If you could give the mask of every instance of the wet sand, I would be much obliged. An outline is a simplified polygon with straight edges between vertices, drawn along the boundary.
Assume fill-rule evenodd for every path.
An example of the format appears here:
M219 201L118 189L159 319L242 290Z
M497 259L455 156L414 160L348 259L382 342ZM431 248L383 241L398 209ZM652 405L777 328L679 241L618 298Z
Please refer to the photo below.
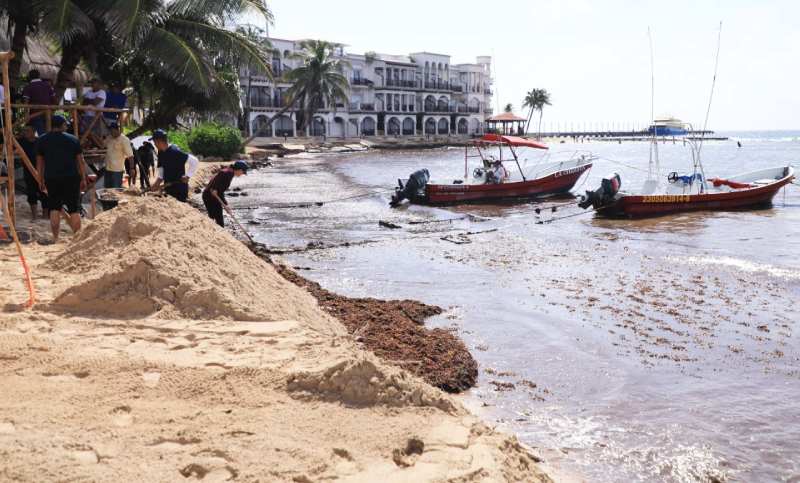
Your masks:
M740 213L694 214L631 222L598 220L590 215L542 225L535 224L570 211L536 213L537 204L387 209L388 194L378 191L418 168L463 170L463 150L443 150L436 152L380 153L290 160L247 180L248 201L235 204L259 241L277 249L299 249L284 256L291 265L304 267L303 275L327 289L351 297L408 298L447 308L428 325L454 331L463 338L481 367L477 387L469 395L484 414L540 450L549 464L592 480L653 481L790 479L800 474L796 399L800 349L797 342L795 301L800 293L800 266L797 262L799 192L788 189L772 209ZM780 163L795 155L769 146L746 152L709 144L706 155L729 164L707 165L721 175L760 167L741 163ZM634 165L648 147L602 145L606 156ZM605 162L596 167L585 187L590 188L618 165ZM372 192L376 194L358 200L335 202L339 198ZM379 226L380 219L402 227L398 231ZM662 154L667 160L679 146L666 146ZM470 242L457 245L444 240L463 237ZM303 208L281 208L290 203L311 203ZM487 217L488 222L469 218L466 213ZM618 149L631 149L627 160ZM306 250L309 245L334 248ZM425 219L441 223L412 224Z

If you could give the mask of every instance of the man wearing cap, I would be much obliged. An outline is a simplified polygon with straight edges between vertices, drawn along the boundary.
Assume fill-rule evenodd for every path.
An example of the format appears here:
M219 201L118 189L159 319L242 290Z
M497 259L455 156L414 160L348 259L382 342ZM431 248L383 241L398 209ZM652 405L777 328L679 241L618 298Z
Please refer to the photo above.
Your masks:
M50 210L50 221L53 238L53 242L57 242L59 237L62 208L66 207L68 217L67 221L73 232L78 232L81 226L81 222L79 213L81 193L86 187L86 178L85 165L81 147L78 138L66 132L67 122L63 116L55 115L52 119L52 131L37 139L37 170L41 177L42 181L40 188L47 196L46 208Z
M224 227L223 208L227 211L229 210L225 196L225 192L229 187L234 177L238 177L246 174L248 167L246 162L240 160L235 162L230 166L222 169L210 180L202 194L202 198L210 218L216 221L219 226Z
M106 188L122 188L123 176L127 166L133 164L133 152L130 141L126 136L122 134L119 126L116 122L112 122L109 126L111 135L105 139L106 156L105 154L106 171L104 179Z
M188 198L188 181L195 173L199 165L199 160L194 156L181 151L177 146L169 144L166 132L160 129L153 131L152 139L158 152L157 178L151 189L155 191L164 186L164 192L182 202L186 202Z

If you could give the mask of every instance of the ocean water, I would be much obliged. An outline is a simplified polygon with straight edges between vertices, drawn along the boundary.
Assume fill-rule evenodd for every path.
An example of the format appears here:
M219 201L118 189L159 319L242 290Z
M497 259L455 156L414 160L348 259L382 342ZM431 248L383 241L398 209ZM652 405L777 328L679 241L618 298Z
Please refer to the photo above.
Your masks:
M426 166L435 179L463 175L464 149L445 149L429 151L380 152L287 159L240 181L248 195L232 202L258 240L274 247L303 247L312 242L347 246L288 254L284 258L327 288L347 295L417 299L449 309L429 324L455 329L468 345L482 368L478 386L464 397L490 421L537 449L550 469L565 478L594 481L800 481L800 310L800 186L790 185L776 196L772 207L753 211L681 214L647 220L604 220L578 210L569 198L533 203L447 207L404 206L394 211L387 206L391 187L414 170ZM724 133L731 141L705 143L703 157L707 176L724 176L773 166L800 165L800 132ZM624 188L639 186L645 177L649 147L646 143L552 144L551 158L589 150L601 157L575 192L596 187L605 175L620 172ZM660 145L662 172L690 170L689 150L679 142ZM542 161L542 152L523 152L526 167ZM322 206L286 208L292 204L325 201ZM377 225L380 219L402 226L395 231Z

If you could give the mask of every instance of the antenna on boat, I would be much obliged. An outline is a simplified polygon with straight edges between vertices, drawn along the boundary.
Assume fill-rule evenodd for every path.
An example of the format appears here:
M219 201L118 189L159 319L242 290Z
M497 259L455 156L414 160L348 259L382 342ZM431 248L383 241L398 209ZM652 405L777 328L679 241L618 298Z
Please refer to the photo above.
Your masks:
M719 60L721 45L722 22L720 20L718 36L718 41L715 59L714 73L711 88L707 109L700 140L697 150L698 163L699 162L700 152L702 148L710 114L718 71Z
M650 53L651 67L651 124L653 131L652 141L650 147L649 160L648 179L645 185L645 191L653 191L658 187L659 183L660 164L659 157L657 139L657 127L655 127L654 102L655 92L654 57L653 43L651 30L648 26L648 36Z

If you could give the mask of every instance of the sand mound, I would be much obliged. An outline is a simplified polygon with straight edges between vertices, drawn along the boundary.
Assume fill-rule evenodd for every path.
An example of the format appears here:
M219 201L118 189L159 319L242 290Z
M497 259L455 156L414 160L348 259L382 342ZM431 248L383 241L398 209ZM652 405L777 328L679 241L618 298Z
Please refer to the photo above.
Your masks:
M288 378L287 387L289 391L315 397L339 401L352 406L365 406L382 405L394 407L415 406L434 407L449 413L457 413L456 407L444 394L414 378L404 371L384 365L379 366L368 358L340 362L322 371L316 372L305 372L293 374Z
M172 318L253 320L301 320L319 323L326 320L312 296L285 280L268 264L253 257L248 249L191 207L168 198L138 198L113 210L104 213L91 223L60 253L46 263L75 282L54 299L51 307L68 313L92 316L135 318L155 315ZM325 322L324 327L335 326Z

